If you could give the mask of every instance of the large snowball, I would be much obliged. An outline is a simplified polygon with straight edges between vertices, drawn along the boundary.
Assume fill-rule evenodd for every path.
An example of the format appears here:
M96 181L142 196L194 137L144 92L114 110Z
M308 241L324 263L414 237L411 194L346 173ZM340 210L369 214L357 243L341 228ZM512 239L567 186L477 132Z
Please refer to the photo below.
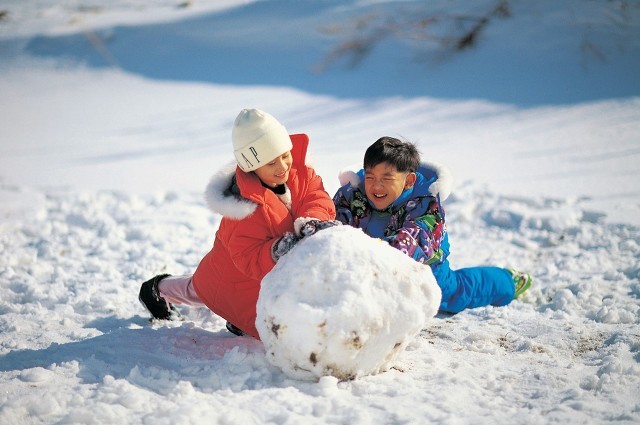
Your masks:
M264 277L258 301L256 327L265 346L268 360L292 378L314 380L327 375L348 379L384 371L393 366L398 355L437 312L441 299L441 292L429 267L416 262L384 242L371 238L358 229L348 226L340 226L323 230L303 240L279 261L272 271Z

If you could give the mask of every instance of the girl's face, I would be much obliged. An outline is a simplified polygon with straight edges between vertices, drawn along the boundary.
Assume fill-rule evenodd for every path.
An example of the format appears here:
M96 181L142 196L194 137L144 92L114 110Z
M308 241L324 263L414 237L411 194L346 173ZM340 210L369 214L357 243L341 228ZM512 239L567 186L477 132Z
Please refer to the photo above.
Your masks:
M263 183L269 186L274 187L285 183L288 179L293 160L290 150L288 151L263 166L258 168L254 171Z
M367 197L378 210L383 210L390 206L405 190L413 186L416 180L416 173L406 173L398 172L395 167L385 162L383 162L365 170L365 192Z

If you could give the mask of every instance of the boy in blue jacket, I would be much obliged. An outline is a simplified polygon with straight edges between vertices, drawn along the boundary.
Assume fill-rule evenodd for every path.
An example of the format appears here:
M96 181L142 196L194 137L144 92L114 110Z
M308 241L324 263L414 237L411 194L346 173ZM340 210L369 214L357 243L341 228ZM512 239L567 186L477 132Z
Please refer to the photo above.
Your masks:
M341 187L333 198L337 212L336 219L344 223L361 229L370 236L384 240L415 260L430 266L442 293L441 311L456 313L465 309L489 305L498 306L506 305L526 291L532 283L530 274L496 267L474 267L452 270L448 264L449 244L445 221L445 214L441 204L449 195L451 187L450 175L446 167L420 162L420 155L413 144L390 137L382 137L368 148L364 157L364 168L357 173L341 174Z

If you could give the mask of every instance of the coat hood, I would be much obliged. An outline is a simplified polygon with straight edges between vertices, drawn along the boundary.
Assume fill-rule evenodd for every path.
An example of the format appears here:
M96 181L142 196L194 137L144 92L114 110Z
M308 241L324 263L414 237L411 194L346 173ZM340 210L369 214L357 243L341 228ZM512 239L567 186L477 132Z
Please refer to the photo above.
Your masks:
M233 179L236 173L237 167L237 162L233 161L225 166L212 176L205 191L205 200L209 209L214 212L223 216L239 220L252 214L257 209L257 204L232 192Z
M433 162L422 162L417 171L421 175L414 186L413 191L414 195L424 195L439 196L441 202L445 201L449 196L453 188L453 179L452 174L449 168L443 164L431 161ZM339 177L340 185L343 186L349 184L353 187L359 187L364 193L364 170L357 166L352 166L344 169L340 172Z
M254 213L258 205L260 196L256 193L246 194L241 194L242 190L238 187L245 188L252 192L260 190L269 190L260 185L258 177L251 172L246 173L238 168L237 162L233 161L222 168L211 178L205 191L205 201L210 210L225 217L240 220ZM306 161L309 136L303 134L290 135L293 146L291 150L293 161L292 169L307 165ZM236 182L233 181L236 176Z

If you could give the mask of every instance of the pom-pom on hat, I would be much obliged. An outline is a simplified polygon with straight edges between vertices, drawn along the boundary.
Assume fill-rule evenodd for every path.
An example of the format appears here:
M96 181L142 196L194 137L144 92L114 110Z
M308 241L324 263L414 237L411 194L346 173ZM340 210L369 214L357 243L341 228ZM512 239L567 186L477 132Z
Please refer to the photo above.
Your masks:
M292 149L292 143L286 128L271 115L258 109L243 109L236 118L232 132L232 140L235 156L239 167L245 172L252 171L266 164L279 156Z

